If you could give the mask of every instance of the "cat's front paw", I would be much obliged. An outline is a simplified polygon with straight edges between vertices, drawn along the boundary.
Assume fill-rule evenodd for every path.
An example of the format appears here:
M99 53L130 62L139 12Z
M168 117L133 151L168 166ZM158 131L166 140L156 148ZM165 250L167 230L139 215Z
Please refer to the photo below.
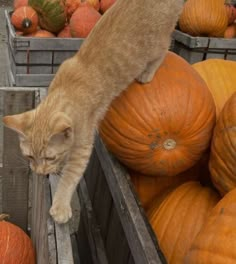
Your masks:
M68 222L68 221L72 216L72 211L70 205L66 205L62 203L59 203L55 202L50 209L49 214L53 217L54 221L58 223L58 224L62 224Z

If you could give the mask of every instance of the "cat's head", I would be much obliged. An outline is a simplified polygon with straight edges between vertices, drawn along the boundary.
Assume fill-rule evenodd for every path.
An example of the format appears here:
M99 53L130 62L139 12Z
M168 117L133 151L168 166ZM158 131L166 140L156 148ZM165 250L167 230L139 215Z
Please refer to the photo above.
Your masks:
M70 155L70 151L73 144L73 129L71 119L62 112L48 113L44 113L44 115L37 113L37 109L20 114L3 117L3 123L8 127L18 133L20 141L20 147L23 155L29 159L31 169L38 174L46 175L50 173L58 173L61 169Z

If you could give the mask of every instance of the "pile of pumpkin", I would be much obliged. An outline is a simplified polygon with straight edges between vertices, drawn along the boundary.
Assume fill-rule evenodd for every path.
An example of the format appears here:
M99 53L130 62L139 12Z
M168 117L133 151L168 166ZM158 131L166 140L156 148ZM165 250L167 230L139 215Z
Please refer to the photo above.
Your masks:
M20 36L31 37L47 37L54 38L52 37L70 38L72 37L85 38L90 32L102 15L114 4L116 0L39 0L14 0L13 5L14 10L11 15L11 22L16 30L16 34Z
M181 31L189 34L193 36L221 37L228 38L232 38L236 37L236 8L234 4L231 4L231 1L219 0L186 0L179 22L179 27Z
M165 59L150 83L144 84L134 82L118 97L114 100L99 127L99 133L109 151L114 154L127 169L139 200L156 235L160 247L168 263L173 264L185 263L190 264L209 264L236 263L236 136L236 62L219 59L210 59L191 65L178 55L169 51Z

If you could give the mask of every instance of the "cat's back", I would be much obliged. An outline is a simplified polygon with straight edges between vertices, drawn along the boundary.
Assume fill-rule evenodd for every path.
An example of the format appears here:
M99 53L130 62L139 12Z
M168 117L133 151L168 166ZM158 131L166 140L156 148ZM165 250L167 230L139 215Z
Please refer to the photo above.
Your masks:
M162 34L165 32L167 36L173 29L183 6L183 0L117 0L113 6L104 14L84 43L84 47L81 51L89 46L90 53L94 49L99 49L103 47L107 48L118 45L122 47L122 43L127 46L127 42L143 45L150 45L150 41L152 41L155 35L158 42L158 34Z

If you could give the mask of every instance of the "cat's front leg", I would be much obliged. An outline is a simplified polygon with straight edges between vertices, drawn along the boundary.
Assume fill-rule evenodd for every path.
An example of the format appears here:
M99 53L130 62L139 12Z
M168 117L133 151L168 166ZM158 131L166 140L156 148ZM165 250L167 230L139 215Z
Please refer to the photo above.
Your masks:
M81 146L73 149L70 158L64 168L55 193L53 198L53 202L50 210L50 214L56 222L60 224L65 223L69 220L72 216L71 202L72 196L85 170L89 160L91 153L92 147L92 143L85 146Z
M164 56L159 56L158 58L148 63L146 67L143 71L136 79L139 82L143 84L151 82L157 70L162 62L164 58Z

